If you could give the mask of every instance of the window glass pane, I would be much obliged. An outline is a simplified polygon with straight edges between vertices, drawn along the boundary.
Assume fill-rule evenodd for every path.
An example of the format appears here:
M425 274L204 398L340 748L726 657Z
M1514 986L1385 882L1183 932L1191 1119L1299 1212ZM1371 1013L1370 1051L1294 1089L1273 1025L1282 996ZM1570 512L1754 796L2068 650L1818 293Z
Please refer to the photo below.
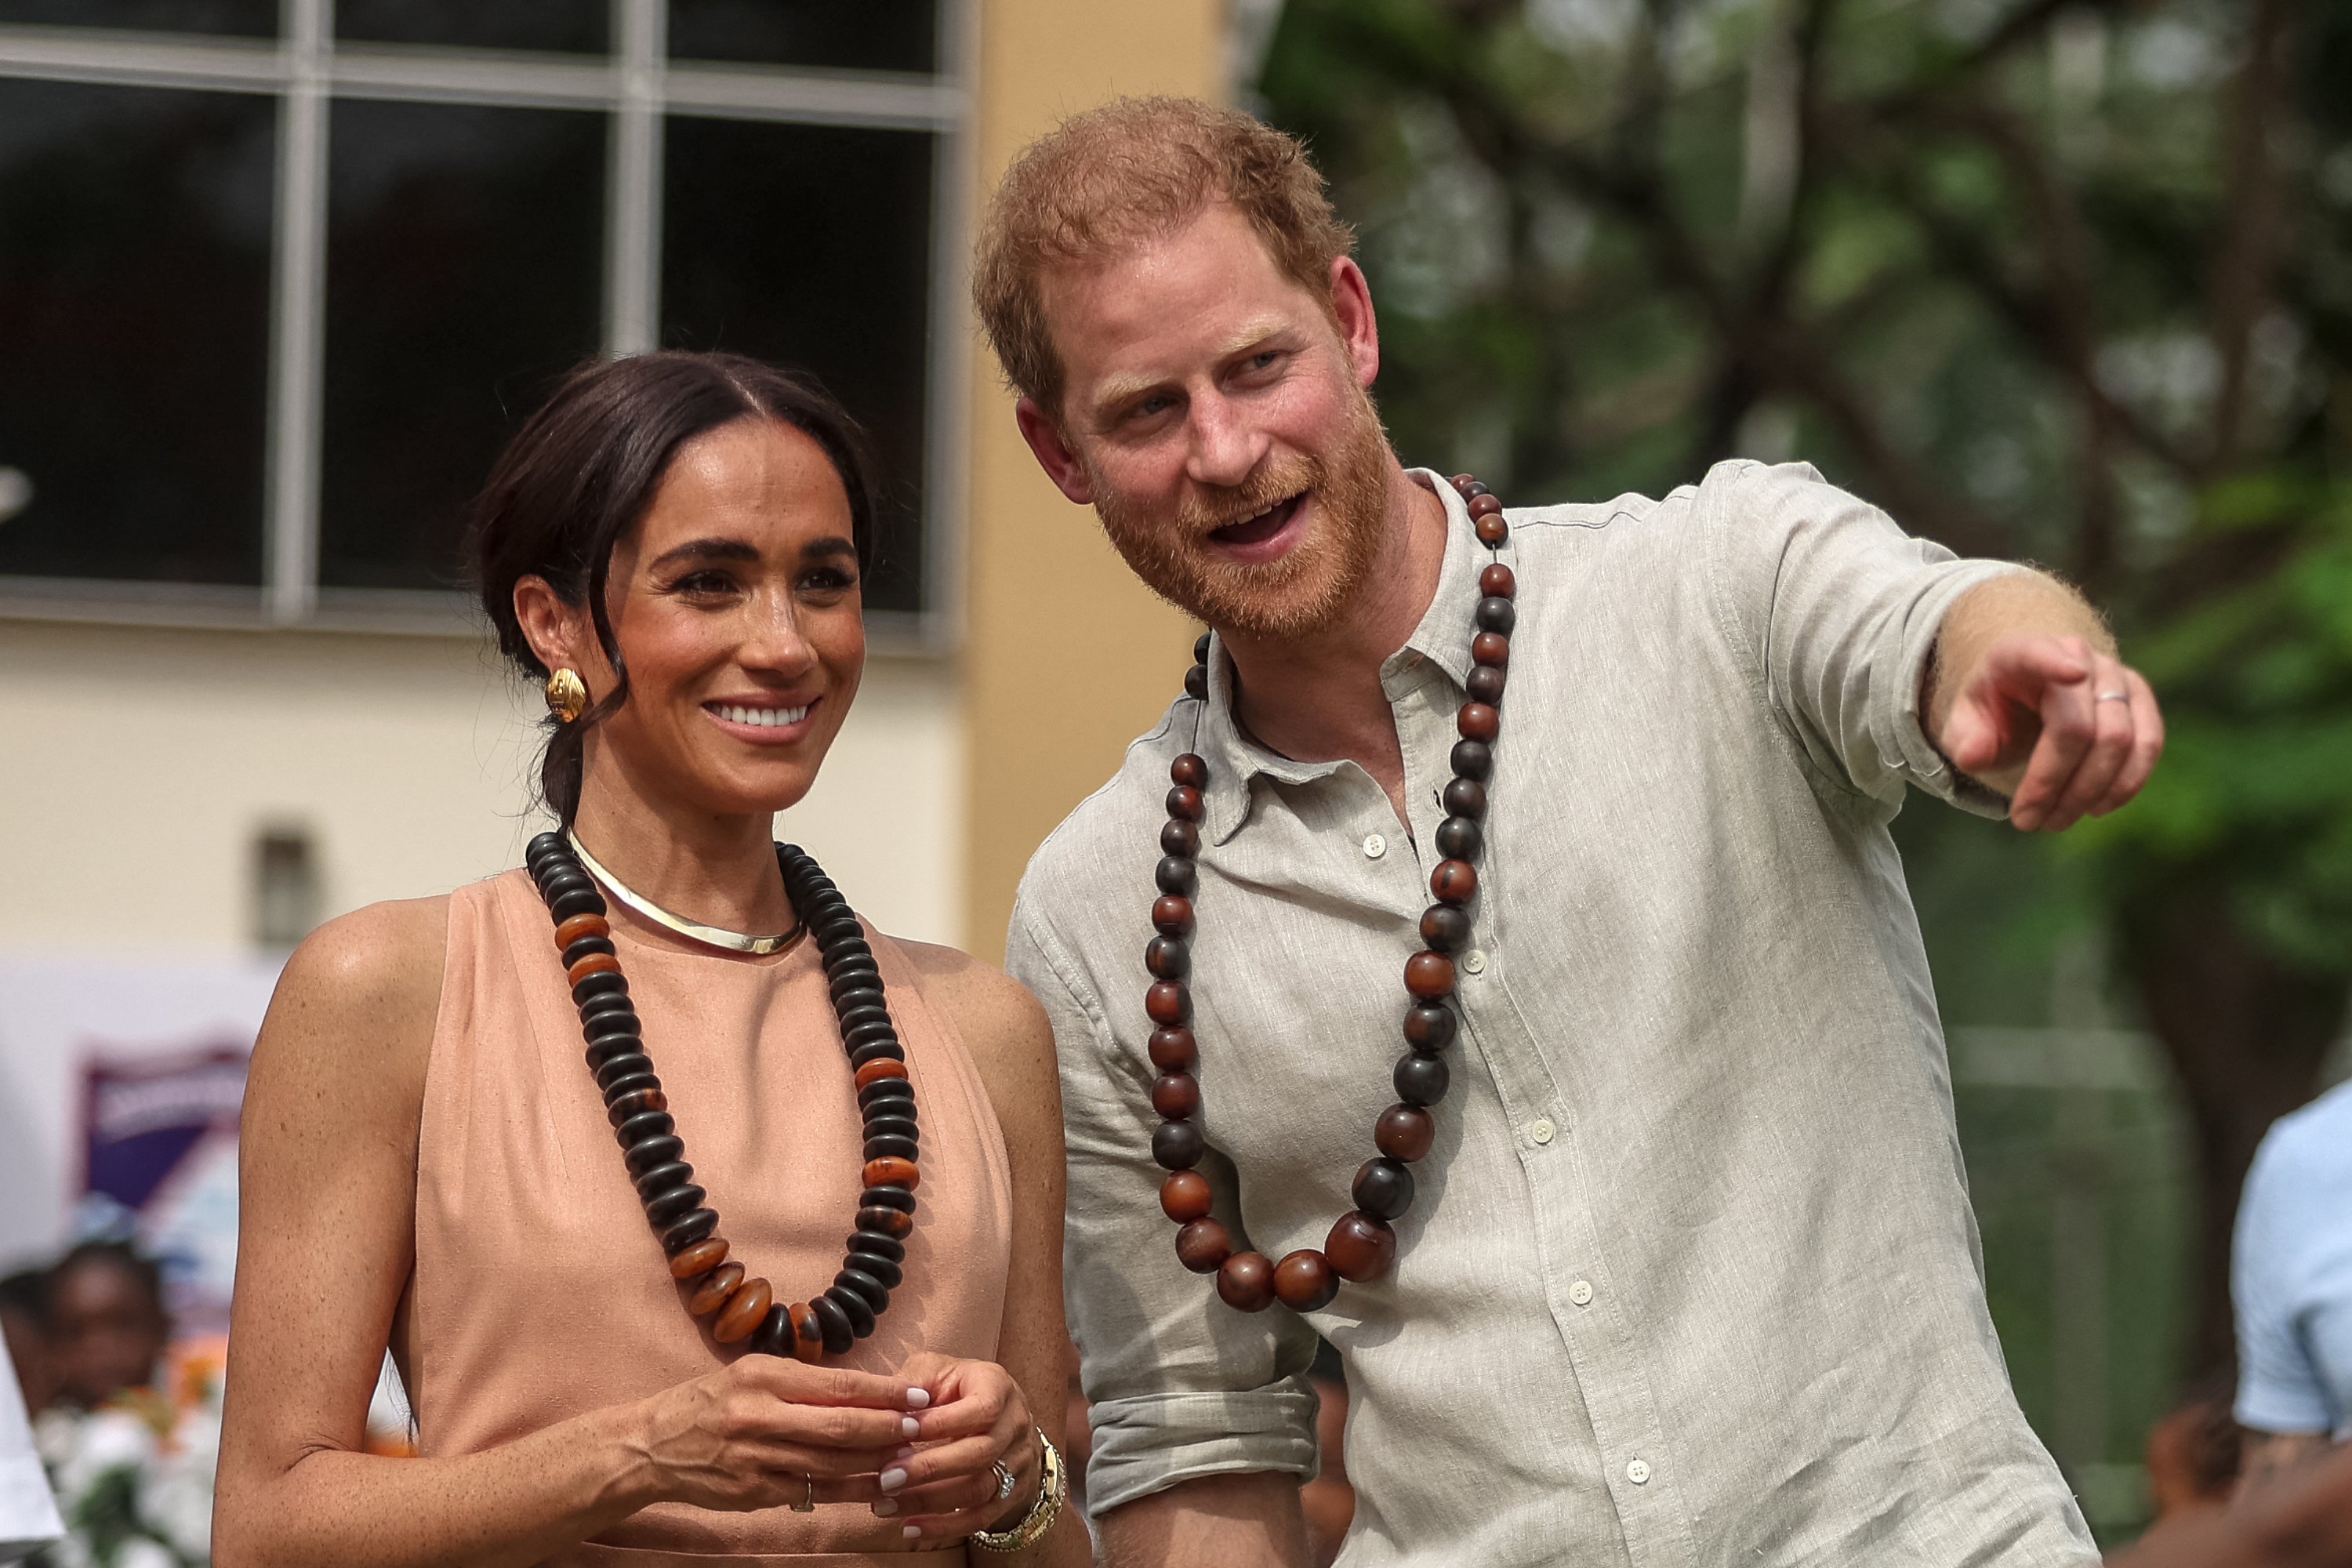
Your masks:
M607 50L611 0L336 0L335 26L338 37L348 41L600 53Z
M275 102L264 97L0 79L0 467L18 470L31 485L30 504L0 524L0 573L256 584L261 560Z
M889 503L865 600L869 608L920 608L920 520L925 442L932 138L929 133L672 117L667 123L663 310L665 346L734 351L814 372L872 436Z
M331 141L320 581L330 586L430 588L457 584L463 510L504 440L562 371L599 348L604 118L585 112L353 101L335 103Z
M851 5L836 0L670 0L667 45L673 58L919 72L936 71L937 0L865 0Z
M274 37L278 27L278 0L0 0L0 24L57 25L264 37Z

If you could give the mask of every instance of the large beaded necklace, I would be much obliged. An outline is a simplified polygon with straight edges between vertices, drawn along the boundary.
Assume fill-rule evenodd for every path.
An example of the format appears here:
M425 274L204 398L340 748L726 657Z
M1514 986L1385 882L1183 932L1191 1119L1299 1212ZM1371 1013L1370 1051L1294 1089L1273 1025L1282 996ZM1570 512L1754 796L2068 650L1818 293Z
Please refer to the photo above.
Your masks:
M1160 1189L1162 1210L1180 1226L1175 1248L1184 1268L1216 1275L1217 1294L1234 1309L1257 1312L1277 1299L1300 1313L1328 1306L1343 1280L1360 1283L1381 1278L1393 1264L1397 1244L1391 1223L1408 1209L1415 1191L1411 1164L1430 1152L1435 1133L1429 1108L1443 1099L1450 1079L1444 1052L1456 1036L1457 1017L1444 1004L1454 989L1454 952L1467 944L1473 929L1465 907L1475 895L1486 798L1515 614L1512 568L1496 560L1481 570L1465 700L1458 711L1452 778L1442 795L1446 816L1433 836L1443 859L1430 878L1433 901L1419 921L1424 948L1407 958L1402 977L1411 1000L1402 1023L1408 1048L1392 1073L1399 1101L1381 1113L1372 1131L1379 1153L1358 1169L1350 1191L1356 1206L1335 1222L1321 1249L1297 1248L1274 1263L1255 1250L1234 1251L1229 1229L1212 1216L1213 1189L1196 1169L1208 1145L1194 1118L1201 1103L1187 977L1208 764L1189 751L1173 761L1151 921L1158 932L1145 950L1150 1058L1159 1070L1150 1098L1163 1121L1151 1138L1154 1161L1169 1172ZM1466 504L1479 539L1492 552L1508 541L1502 503L1473 477L1460 474L1452 482ZM1210 638L1202 637L1185 680L1186 696L1205 706Z
M854 911L813 858L793 845L775 846L789 900L819 948L864 1119L864 1188L843 1267L829 1288L804 1302L777 1303L771 1285L730 1258L704 1188L695 1184L620 968L599 886L562 835L545 832L530 842L525 862L551 913L593 1073L633 1180L676 1279L691 1286L687 1310L698 1317L715 1314L710 1331L720 1343L748 1341L747 1350L814 1363L872 1333L898 1283L916 1206L918 1138L914 1096L876 961Z

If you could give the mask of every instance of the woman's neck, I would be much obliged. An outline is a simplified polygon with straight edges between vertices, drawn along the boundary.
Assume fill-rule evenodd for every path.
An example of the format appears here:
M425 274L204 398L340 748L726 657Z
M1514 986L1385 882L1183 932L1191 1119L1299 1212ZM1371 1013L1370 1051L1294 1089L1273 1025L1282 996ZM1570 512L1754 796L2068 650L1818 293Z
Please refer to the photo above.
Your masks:
M572 830L591 856L634 893L670 912L700 924L752 935L784 931L794 921L772 847L773 817L769 814L716 815L649 801L614 770L596 768L591 760Z

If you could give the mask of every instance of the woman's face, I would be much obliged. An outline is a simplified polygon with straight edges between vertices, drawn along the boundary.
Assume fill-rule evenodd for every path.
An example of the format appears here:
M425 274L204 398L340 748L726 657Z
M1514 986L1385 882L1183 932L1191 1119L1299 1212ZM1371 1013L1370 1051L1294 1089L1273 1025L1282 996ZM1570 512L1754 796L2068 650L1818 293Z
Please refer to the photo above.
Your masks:
M638 797L667 799L715 816L771 813L796 804L809 790L859 685L865 648L851 508L839 475L815 440L782 422L747 417L709 432L679 447L640 526L614 551L606 607L631 679L627 702L587 735L588 788L604 767L619 768ZM604 698L614 681L583 611L577 616L583 673L593 699Z

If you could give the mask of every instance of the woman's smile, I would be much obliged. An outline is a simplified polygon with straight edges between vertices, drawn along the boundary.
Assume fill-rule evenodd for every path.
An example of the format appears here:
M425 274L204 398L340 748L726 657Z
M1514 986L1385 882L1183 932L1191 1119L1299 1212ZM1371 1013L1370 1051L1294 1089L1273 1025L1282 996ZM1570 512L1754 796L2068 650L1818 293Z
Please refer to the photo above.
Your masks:
M702 710L726 732L754 744L782 744L799 741L809 732L808 717L824 700L814 697L799 706L782 706L771 700L730 699L715 700L702 704Z

